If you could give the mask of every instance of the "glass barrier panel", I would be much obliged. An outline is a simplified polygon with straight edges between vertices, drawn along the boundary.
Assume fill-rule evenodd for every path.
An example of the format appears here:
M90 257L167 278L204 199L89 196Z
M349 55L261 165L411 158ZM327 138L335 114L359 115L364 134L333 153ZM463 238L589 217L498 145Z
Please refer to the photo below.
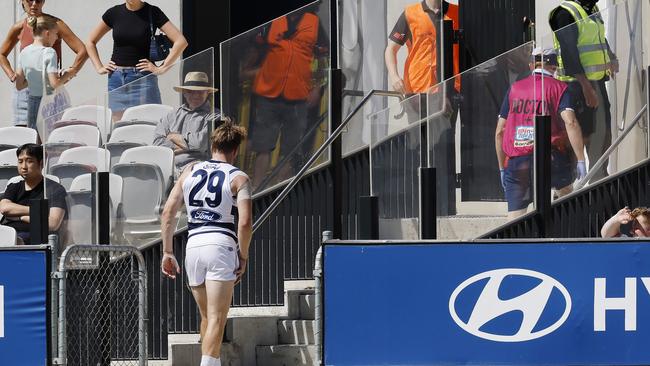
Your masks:
M508 115L518 104L513 102L519 97L508 95L511 85L529 76L532 42L521 46L481 64L429 89L426 96L427 131L426 136L427 166L436 168L436 195L438 222L438 239L467 239L474 238L505 223L507 219L509 210L499 168L506 169L508 153L512 153L520 137L523 144L532 144L530 140L534 125L521 126L520 136L516 135L516 127L509 133L505 131L507 118L499 119L501 113ZM534 180L530 179L530 186L525 187L530 194L518 200L518 210L527 210L532 198ZM534 89L531 84L525 91L529 99L535 100ZM533 172L526 166L526 173Z
M458 28L458 6L444 1L432 1L432 9L425 2L410 0L343 0L338 2L339 48L339 66L344 73L343 110L349 110L355 107L362 96L372 90L397 91L409 93L421 93L445 78L451 76L450 72L457 72L458 49L453 47L451 42L452 30ZM344 139L342 146L344 154L353 151L368 144L367 139ZM422 18L421 24L428 28L416 33L416 39L412 39L412 33L406 18ZM388 106L393 101L370 103L365 108L367 114L374 113ZM450 70L443 70L443 60L447 60ZM408 50L406 44L417 45ZM360 136L369 136L366 131Z
M92 97L84 96L80 101L68 93L65 86L51 91L41 99L37 121L37 128L43 151L44 196L53 210L56 223L50 223L59 227L51 232L58 233L60 245L93 243L93 222L90 208L92 200L92 191L90 179L91 173L108 171L108 156L102 146L105 137L103 128L108 112L104 109L101 97Z
M110 169L112 217L112 243L140 245L160 238L160 216L170 191L183 169L194 161L202 161L210 158L210 134L222 121L219 111L215 106L214 69L214 53L212 48L175 63L161 75L148 74L140 77L129 69L115 71L123 74L124 80L136 79L107 93L105 99L106 105L112 112L109 137L104 146L110 155L109 163ZM184 208L177 213L177 228L187 226L187 216Z
M399 103L394 104L378 112L371 116L370 166L371 178L371 195L378 197L379 209L379 239L416 239L420 238L419 217L419 186L418 169L421 165L421 96L416 94Z
M589 17L581 18L574 23L560 27L540 40L541 48L558 50L558 64L555 78L564 82L570 95L571 111L560 115L570 140L574 129L569 121L574 118L581 131L573 133L575 140L581 139L584 145L583 151L579 152L579 141L571 141L573 166L577 180L573 187L577 189L625 169L647 158L647 131L641 111L646 103L642 48L645 34L642 30L642 2L638 0L628 0L606 9L594 8L592 12L564 7L558 7L554 14L576 11ZM576 35L589 30L593 28L598 40L592 42L576 40Z
M224 114L249 129L249 137L246 145L240 150L239 166L248 173L252 180L254 193L259 193L293 177L326 139L330 132L329 79L331 38L330 21L330 0L316 1L267 23L221 43L221 100ZM329 155L324 154L321 163L327 162Z

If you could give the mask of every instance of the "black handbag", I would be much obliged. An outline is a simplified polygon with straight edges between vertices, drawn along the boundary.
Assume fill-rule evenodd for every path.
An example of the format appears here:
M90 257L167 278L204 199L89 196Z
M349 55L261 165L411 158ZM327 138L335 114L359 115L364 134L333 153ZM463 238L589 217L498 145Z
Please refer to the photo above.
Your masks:
M168 37L164 33L156 34L156 28L153 23L152 18L152 9L150 6L149 13L149 19L151 34L150 46L149 55L149 60L153 62L161 61L166 59L169 54L172 43Z

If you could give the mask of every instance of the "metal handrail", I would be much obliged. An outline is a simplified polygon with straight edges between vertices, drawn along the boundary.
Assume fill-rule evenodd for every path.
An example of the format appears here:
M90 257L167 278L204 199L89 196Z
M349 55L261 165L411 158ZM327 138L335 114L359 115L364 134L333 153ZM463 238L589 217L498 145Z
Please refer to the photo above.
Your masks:
M589 173L581 180L575 184L574 190L578 190L586 185L606 162L608 161L609 157L614 150L619 146L622 141L631 131L638 123L638 122L647 110L649 104L645 104L641 109L634 118L630 124L626 128L617 138L599 159L590 169Z
M374 89L367 93L342 122L332 133L327 139L310 158L296 175L291 180L288 184L274 200L253 225L253 233L255 232L277 207L280 203L282 201L304 176L311 166L320 156L340 135L352 119L366 103L370 98L376 95L385 96L398 96L403 99L402 93Z

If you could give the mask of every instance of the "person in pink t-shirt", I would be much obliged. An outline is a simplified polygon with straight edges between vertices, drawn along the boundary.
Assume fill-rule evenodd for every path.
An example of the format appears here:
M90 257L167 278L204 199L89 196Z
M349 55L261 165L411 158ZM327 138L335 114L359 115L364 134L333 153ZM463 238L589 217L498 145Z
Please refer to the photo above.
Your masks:
M532 200L533 193L531 189L534 144L535 116L551 114L551 143L552 147L551 158L552 172L551 183L559 197L570 193L576 176L581 179L587 174L584 158L584 146L581 130L573 109L570 94L565 83L555 79L553 75L557 68L557 56L552 49L542 50L538 48L533 51L533 59L530 65L532 74L514 83L505 97L498 120L495 135L495 147L501 176L501 180L508 206L508 219L523 215Z

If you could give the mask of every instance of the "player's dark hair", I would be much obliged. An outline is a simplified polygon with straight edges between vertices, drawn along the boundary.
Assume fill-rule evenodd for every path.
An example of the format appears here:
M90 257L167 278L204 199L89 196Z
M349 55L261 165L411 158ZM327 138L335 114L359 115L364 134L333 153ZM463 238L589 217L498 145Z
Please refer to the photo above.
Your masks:
M247 131L244 127L236 125L230 121L226 121L214 130L211 136L211 151L219 151L225 153L231 153L236 149L247 135Z

